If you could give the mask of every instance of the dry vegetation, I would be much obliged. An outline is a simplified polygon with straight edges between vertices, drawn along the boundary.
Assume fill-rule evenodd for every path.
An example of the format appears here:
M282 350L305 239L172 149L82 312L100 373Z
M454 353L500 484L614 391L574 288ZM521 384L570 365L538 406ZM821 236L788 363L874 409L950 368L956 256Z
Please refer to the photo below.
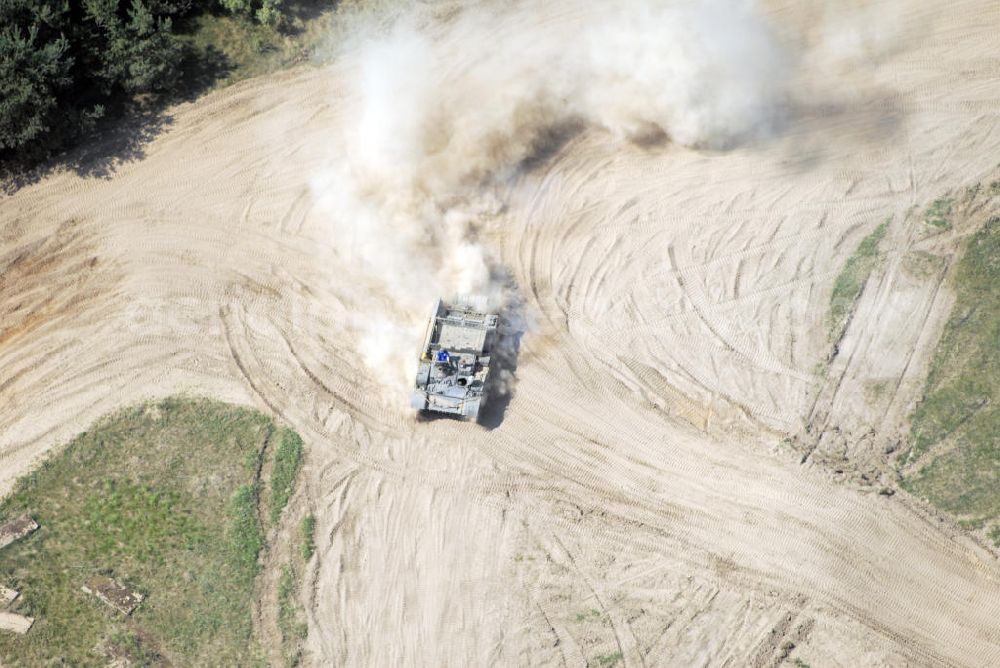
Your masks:
M268 25L217 12L202 13L192 18L181 39L200 57L187 63L186 77L209 77L210 87L219 88L246 79L275 72L297 64L326 62L341 49L357 27L359 17L390 16L400 13L409 3L396 0L293 0L282 5L283 17L279 25Z
M220 13L203 13L191 19L188 33L182 35L182 39L199 56L198 60L188 64L187 76L211 76L213 86L220 87L251 77L274 72L287 66L311 60L333 40L331 34L337 15L336 2L313 1L292 3L285 9L286 20L279 28Z

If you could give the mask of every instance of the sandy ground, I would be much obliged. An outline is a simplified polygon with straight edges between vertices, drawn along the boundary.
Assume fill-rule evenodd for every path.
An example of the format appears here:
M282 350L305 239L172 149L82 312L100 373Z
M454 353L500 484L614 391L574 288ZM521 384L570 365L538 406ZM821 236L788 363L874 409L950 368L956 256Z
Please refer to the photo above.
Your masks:
M894 436L919 388L919 370L950 301L938 274L911 281L892 258L862 302L841 349L868 351L833 364L835 378L865 372L894 386L877 418L864 414L865 402L824 382L815 372L829 352L825 316L833 277L863 235L891 215L890 239L897 249L918 244L910 208L989 176L1000 154L999 16L993 1L972 0L935 9L903 2L888 43L862 41L859 54L822 55L821 10L796 2L769 7L786 37L804 47L796 99L777 138L719 153L633 146L595 130L580 134L509 187L507 209L483 233L520 285L532 325L521 340L514 395L484 426L443 420L420 422L388 401L349 341L348 322L378 292L336 263L328 224L309 190L309 175L323 165L325 141L338 126L343 101L338 68L300 70L247 82L174 110L172 126L106 181L58 173L0 202L0 489L105 411L145 398L186 390L254 404L292 424L309 444L306 502L318 513L317 554L308 570L308 659L317 665L581 665L620 658L625 665L777 665L791 656L817 666L1000 665L1000 567L994 555L902 493L889 497L847 475L824 459L782 444L784 438L845 424L840 468L877 468L871 456L855 465L856 434L877 428L876 440Z

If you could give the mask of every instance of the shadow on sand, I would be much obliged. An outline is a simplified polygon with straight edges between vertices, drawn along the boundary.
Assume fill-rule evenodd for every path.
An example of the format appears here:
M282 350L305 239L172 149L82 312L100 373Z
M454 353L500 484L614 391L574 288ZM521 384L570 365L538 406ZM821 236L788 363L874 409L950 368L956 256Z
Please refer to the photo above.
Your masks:
M519 299L509 304L501 315L499 337L491 357L491 372L487 381L484 402L477 419L478 424L489 430L499 427L502 423L507 409L514 394L516 382L516 373L521 340L525 329L525 319L523 313L523 304Z
M45 149L39 148L34 154L0 163L0 195L12 195L22 188L38 182L55 172L67 169L85 178L110 179L120 166L145 158L147 145L173 123L173 118L168 112L169 107L180 102L192 100L207 91L230 72L230 65L224 54L213 46L196 51L192 49L186 53L181 67L183 72L181 84L169 95L139 97L118 102L108 107L104 117L95 123L90 130L71 129L72 134L79 134L63 152L44 158Z

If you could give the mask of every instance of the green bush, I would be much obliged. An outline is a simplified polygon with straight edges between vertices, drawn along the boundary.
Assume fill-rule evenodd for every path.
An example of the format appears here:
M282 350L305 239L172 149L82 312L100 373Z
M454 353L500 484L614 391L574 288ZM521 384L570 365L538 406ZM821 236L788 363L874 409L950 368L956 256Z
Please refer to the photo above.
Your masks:
M26 27L11 24L0 30L0 151L19 149L50 130L55 120L58 105L56 95L69 84L72 61L67 54L69 43L62 35L44 36L40 24L31 21Z
M281 9L281 0L263 0L261 4L255 11L254 16L259 23L269 26L275 26L279 25L283 17Z

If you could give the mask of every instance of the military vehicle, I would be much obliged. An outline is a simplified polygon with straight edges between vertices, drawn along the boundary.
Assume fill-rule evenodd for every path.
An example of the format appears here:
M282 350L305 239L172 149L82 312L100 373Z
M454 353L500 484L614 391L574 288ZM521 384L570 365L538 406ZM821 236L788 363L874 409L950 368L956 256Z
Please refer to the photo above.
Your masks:
M491 353L497 339L499 314L487 312L480 300L467 298L450 304L438 300L427 328L411 401L412 407L422 411L429 411L449 414L475 419L482 406L491 359Z

